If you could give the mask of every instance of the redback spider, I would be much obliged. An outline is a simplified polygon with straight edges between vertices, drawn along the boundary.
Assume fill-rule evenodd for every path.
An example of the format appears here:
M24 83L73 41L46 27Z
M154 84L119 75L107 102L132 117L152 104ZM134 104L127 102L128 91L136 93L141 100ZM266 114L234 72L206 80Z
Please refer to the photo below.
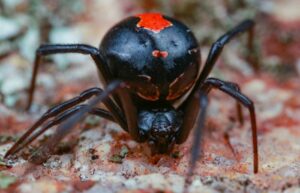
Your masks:
M258 153L256 119L254 105L250 99L241 93L237 84L220 80L215 78L207 78L226 44L240 33L249 32L248 46L252 45L254 21L245 20L219 38L211 47L203 69L200 73L200 50L197 42L191 30L182 23L170 17L164 16L158 13L144 13L124 19L109 30L103 39L98 49L89 45L79 44L67 44L41 45L37 50L29 93L28 108L30 107L33 99L37 74L40 62L43 56L61 53L77 53L90 55L97 66L101 78L104 82L106 89L97 88L91 88L84 91L78 96L51 108L10 148L5 157L16 153L25 147L52 126L60 124L53 136L40 147L36 154L31 156L31 162L40 163L46 160L60 140L87 114L93 114L115 122L137 142L147 142L153 153L169 153L175 144L180 144L185 142L192 128L195 127L193 143L191 150L191 161L188 175L191 175L200 153L199 145L205 120L208 102L207 95L212 88L217 88L235 99L249 110L252 130L253 154L253 172L258 173ZM103 103L108 110L96 107L98 103ZM88 103L82 104L87 99L91 99ZM240 105L239 114L241 119Z

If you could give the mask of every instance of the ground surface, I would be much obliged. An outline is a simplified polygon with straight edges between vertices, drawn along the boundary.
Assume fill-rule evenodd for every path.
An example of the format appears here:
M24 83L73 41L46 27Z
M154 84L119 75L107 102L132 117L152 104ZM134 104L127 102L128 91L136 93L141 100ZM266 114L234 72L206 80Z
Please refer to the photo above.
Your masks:
M30 113L24 111L26 96L25 90L29 83L34 50L38 43L34 29L29 34L31 27L24 27L27 31L22 39L11 39L0 33L0 45L13 45L4 49L0 62L0 86L1 90L0 119L0 192L135 192L182 192L184 177L188 169L189 154L192 138L192 134L184 144L176 147L171 155L163 155L151 156L146 145L136 143L116 125L105 120L91 117L82 122L75 131L59 144L58 151L46 162L40 165L35 165L27 161L30 153L51 135L52 131L47 132L46 137L42 137L22 153L8 160L3 160L4 154L23 133L52 105L71 98L87 88L100 85L91 60L87 57L73 55L63 58L58 57L47 61L40 71L35 101ZM213 91L210 95L209 112L201 148L202 156L198 163L192 182L188 188L189 192L300 192L300 46L300 16L296 8L299 3L295 0L258 3L254 1L253 7L246 3L246 11L238 13L232 4L226 6L218 1L212 1L218 11L211 20L216 21L224 16L233 16L229 20L240 21L244 14L257 15L257 28L256 45L261 68L260 73L255 73L244 58L243 47L246 41L234 41L225 48L212 76L238 83L245 94L254 101L258 120L259 166L259 173L254 175L252 169L252 153L251 134L248 111L244 109L245 124L241 126L236 119L235 101L218 91ZM66 27L62 27L54 22L50 25L48 34L50 38L41 36L42 42L84 42L96 46L107 29L114 23L126 15L158 7L165 12L173 13L184 19L189 18L185 12L175 6L174 10L168 9L158 1L148 1L148 3L137 3L133 1L120 1L97 1L85 4L87 11L70 18L64 15L58 15L72 24ZM197 37L203 42L202 55L205 60L210 44L225 30L218 28L213 32L214 26L221 26L212 22L204 23L208 26L207 30L197 30L200 24L187 20L196 30ZM21 11L29 8L27 4L14 8L17 14L25 14ZM0 18L11 17L20 22L12 15L4 15ZM26 26L26 19L20 23ZM197 15L203 19L207 16ZM100 34L96 38L94 34ZM50 8L56 7L51 4Z

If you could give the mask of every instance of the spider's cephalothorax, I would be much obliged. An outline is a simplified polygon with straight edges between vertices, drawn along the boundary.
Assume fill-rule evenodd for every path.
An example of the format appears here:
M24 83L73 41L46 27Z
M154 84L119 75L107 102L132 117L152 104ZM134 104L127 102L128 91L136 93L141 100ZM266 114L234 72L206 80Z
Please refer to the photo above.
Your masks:
M158 153L166 153L171 151L176 141L177 136L181 126L182 126L182 117L181 113L172 108L165 108L155 109L148 109L150 110L145 109L140 111L138 114L138 126L140 133L142 139L147 140L153 154Z
M244 21L223 35L212 45L203 68L200 73L200 50L196 40L190 29L180 22L172 18L156 13L146 13L130 17L120 22L110 29L103 39L99 49L85 44L68 44L42 45L37 51L29 95L28 108L32 103L38 69L42 56L61 53L74 53L89 54L96 64L101 78L106 86L105 90L97 87L88 89L76 97L53 107L46 112L14 145L6 154L5 157L16 153L27 145L52 126L62 123L57 129L54 135L39 149L38 153L34 154L32 159L36 163L44 161L58 143L74 126L80 120L87 114L93 114L115 122L137 142L147 142L150 146L153 153L163 153L170 152L174 144L183 143L187 138L192 128L195 127L194 140L191 150L191 166L189 172L189 177L192 173L199 155L201 132L204 126L208 101L206 96L212 88L218 89L233 97L239 102L238 107L239 120L242 120L240 103L249 110L252 128L253 156L253 163L254 173L258 172L258 154L255 109L252 101L241 93L238 85L217 79L208 77L224 46L239 33L249 32L248 47L252 48L254 22L250 20ZM97 107L97 103L103 103L107 109ZM88 99L92 99L86 104L81 104Z

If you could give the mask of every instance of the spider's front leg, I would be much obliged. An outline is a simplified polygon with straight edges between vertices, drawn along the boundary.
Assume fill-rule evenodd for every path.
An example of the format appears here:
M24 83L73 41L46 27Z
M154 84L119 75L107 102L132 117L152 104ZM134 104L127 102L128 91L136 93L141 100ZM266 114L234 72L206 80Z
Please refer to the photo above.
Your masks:
M182 129L178 139L177 143L181 143L185 141L186 140L191 129L194 128L195 130L193 134L194 137L192 146L191 151L190 167L187 173L187 176L185 184L190 183L190 179L196 166L196 163L199 157L200 153L200 148L199 148L201 140L202 133L205 123L206 118L206 114L208 103L207 93L203 92L202 90L198 89L194 95L189 97L189 100L183 108L184 110L184 116Z
M95 106L99 103L107 101L111 95L115 93L119 93L122 104L126 101L126 105L121 106L124 108L128 107L128 112L124 112L126 121L126 127L124 130L129 132L132 137L136 137L137 129L136 125L137 123L135 117L134 110L135 112L134 106L129 106L131 103L129 98L126 97L130 95L122 90L126 88L126 83L116 80L109 83L106 89L102 93L98 95L94 98L89 101L87 105L83 105L81 109L69 115L66 121L59 125L55 132L53 136L48 139L41 147L39 147L35 154L30 157L30 160L34 163L39 164L45 161L52 153L58 143L62 139L73 129L76 124L82 120L87 113L97 114L99 111L99 109L95 109Z
M37 130L31 135L23 135L27 137L24 140L20 141L20 140L9 150L5 156L6 158L10 155L18 153L21 150L41 135L46 131L52 127L61 123L74 114L82 109L86 105L79 105L65 111L46 123L41 129ZM111 113L103 109L99 108L95 108L89 113L106 119L107 119L111 121L116 122L115 121Z
M81 109L85 106L75 106L87 100L93 96L99 96L104 91L99 88L90 88L81 93L80 95L74 98L64 102L51 108L45 113L42 116L24 135L13 145L6 154L5 157L16 153L34 140L48 129L53 126L63 121L67 118ZM114 120L125 130L127 130L125 119L123 114L118 107L114 104L112 100L108 98L104 103L107 108L108 108L110 112L100 109L94 107L90 113L112 120ZM43 127L38 130L39 127L50 118L55 118L51 121L50 121Z

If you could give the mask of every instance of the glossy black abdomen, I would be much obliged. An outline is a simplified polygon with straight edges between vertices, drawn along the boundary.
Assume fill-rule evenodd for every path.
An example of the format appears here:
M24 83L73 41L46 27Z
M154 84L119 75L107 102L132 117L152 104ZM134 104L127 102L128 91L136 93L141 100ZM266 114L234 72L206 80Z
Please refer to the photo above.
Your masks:
M187 91L193 84L196 80L200 64L200 51L196 39L190 30L183 24L174 19L163 16L157 13L148 13L134 17L130 17L122 21L110 29L104 38L100 46L107 58L109 67L114 79L120 79L128 82L133 92L143 99L149 101L167 100L171 101L179 97Z

